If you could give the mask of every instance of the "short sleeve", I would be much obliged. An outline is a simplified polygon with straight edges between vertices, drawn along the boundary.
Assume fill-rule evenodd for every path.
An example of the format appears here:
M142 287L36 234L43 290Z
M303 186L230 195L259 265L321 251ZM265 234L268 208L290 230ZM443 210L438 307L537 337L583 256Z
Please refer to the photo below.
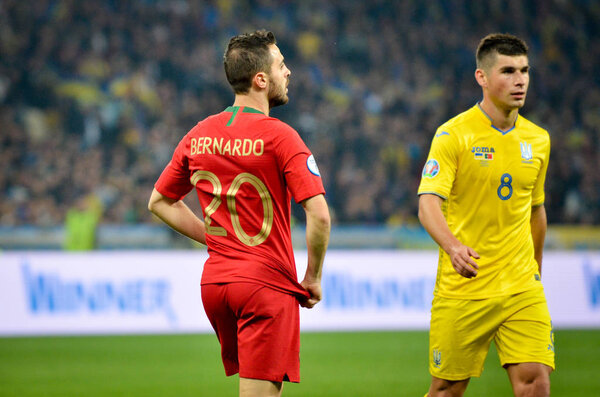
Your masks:
M538 177L535 183L534 188L532 194L532 206L537 206L543 204L545 200L545 195L544 188L547 170L549 161L550 151L550 142L549 137L546 141L546 146L542 163Z
M186 154L186 149L188 146L186 136L179 143L175 150L171 160L163 171L155 185L156 190L163 195L175 200L180 200L183 198L192 190L193 186L190 181L189 163Z
M458 146L457 137L453 133L440 127L433 138L428 158L422 171L421 182L418 190L418 194L434 194L446 199L449 197L454 181L456 174L458 160Z
M279 164L283 172L286 183L295 201L299 203L304 200L317 195L325 193L320 172L314 157L299 135L294 129L283 123L281 123L279 135L276 145L276 150Z

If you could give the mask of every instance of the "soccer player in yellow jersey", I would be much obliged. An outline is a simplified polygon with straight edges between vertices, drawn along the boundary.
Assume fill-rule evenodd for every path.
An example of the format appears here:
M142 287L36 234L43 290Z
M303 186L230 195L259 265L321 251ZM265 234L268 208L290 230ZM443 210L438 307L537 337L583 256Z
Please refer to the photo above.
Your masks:
M554 367L554 346L551 322L541 280L542 251L547 225L544 204L544 184L549 157L550 143L548 132L519 115L519 109L524 105L529 83L528 47L520 38L506 34L491 34L482 39L477 49L475 77L483 92L482 101L439 127L434 136L419 188L419 220L441 248L431 316L429 369L433 379L427 396L463 396L471 376L480 377L491 340L495 342L502 365L507 371L515 396L550 396L549 375Z

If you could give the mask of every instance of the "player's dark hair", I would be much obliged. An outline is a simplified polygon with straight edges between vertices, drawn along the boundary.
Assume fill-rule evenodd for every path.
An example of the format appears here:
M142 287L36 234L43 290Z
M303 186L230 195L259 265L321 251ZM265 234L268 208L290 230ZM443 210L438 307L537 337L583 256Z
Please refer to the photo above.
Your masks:
M476 51L476 58L477 68L482 69L490 66L490 60L493 60L497 53L498 54L511 56L528 55L528 48L525 42L521 39L510 34L496 33L488 35L481 40Z
M276 38L272 32L264 30L258 30L252 33L241 34L231 38L224 56L224 66L227 79L236 94L248 93L251 86L253 77L260 72L270 73L272 58L268 46L276 43Z

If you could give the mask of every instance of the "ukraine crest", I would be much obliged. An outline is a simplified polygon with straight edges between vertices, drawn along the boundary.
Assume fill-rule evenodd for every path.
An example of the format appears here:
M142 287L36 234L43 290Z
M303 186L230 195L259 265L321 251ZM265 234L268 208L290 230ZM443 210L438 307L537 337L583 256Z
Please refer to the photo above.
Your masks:
M548 350L549 350L553 352L555 351L554 342L554 331L552 325L552 321L551 323L550 341L550 342L548 345L547 351Z
M528 161L532 160L533 157L531 144L529 144L525 142L521 142L520 145L521 151L521 155L522 159Z
M435 368L440 368L441 364L441 352L437 349L433 349L433 364Z

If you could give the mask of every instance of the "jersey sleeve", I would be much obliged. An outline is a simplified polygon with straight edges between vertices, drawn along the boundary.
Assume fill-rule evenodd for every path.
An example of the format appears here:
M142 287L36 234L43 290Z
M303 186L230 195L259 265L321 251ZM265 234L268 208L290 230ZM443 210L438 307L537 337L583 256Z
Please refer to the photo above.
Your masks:
M187 145L188 147L186 136L179 143L175 150L171 160L165 168L154 186L158 192L165 196L175 200L181 200L192 190L193 186L190 181L190 178L188 164L188 159L185 155Z
M458 148L457 137L450 131L445 130L442 126L437 130L432 142L429 154L425 165L422 172L421 181L418 190L418 194L434 194L446 199L449 197L454 181L456 173L458 161Z
M299 135L294 129L281 122L278 134L280 138L276 143L276 150L279 164L282 170L289 190L297 203L314 196L325 193L321 176L314 157Z
M532 206L537 206L543 204L545 200L544 188L547 170L549 161L550 151L550 142L549 137L546 141L546 146L544 154L543 160L538 177L535 183L532 194Z

